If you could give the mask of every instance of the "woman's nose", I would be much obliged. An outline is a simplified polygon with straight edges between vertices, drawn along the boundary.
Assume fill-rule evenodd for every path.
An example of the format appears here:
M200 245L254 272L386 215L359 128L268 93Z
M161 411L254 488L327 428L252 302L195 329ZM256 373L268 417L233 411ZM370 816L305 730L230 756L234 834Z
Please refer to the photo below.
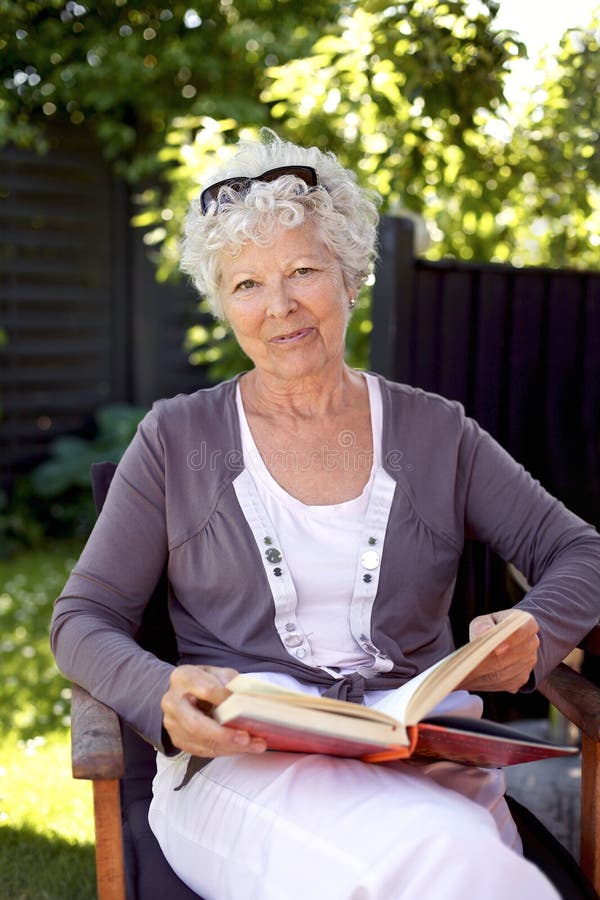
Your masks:
M297 309L299 303L294 299L292 289L287 283L283 282L272 286L269 295L267 305L266 314L275 317L285 317L291 312Z

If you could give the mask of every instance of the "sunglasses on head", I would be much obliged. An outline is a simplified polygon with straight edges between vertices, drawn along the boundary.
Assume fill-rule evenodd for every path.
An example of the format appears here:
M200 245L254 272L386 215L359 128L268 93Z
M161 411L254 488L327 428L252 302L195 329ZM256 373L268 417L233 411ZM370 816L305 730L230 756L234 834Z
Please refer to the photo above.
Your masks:
M219 193L223 187L229 188L242 197L248 190L253 182L271 182L284 175L290 175L298 178L310 187L316 187L319 183L318 175L315 169L309 166L293 166L282 166L268 170L257 176L239 176L222 180L204 189L200 195L200 205L203 216L207 213L210 203L219 201Z

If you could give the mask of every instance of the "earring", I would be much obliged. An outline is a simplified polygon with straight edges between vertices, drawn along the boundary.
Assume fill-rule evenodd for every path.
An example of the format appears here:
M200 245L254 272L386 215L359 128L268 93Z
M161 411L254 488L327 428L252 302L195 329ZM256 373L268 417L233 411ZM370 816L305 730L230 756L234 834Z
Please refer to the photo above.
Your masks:
M356 303L356 299L354 298L350 298L349 301L349 309L353 309L354 308Z

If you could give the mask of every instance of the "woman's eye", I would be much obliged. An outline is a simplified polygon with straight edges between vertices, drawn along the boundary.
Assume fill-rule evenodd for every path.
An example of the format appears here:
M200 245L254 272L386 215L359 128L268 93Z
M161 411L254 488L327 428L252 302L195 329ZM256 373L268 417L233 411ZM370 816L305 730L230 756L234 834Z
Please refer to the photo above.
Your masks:
M295 274L302 276L308 275L309 274L313 272L314 270L309 267L300 267L295 270Z
M246 279L236 284L234 291L244 290L248 290L252 288L256 285L255 281L251 279Z

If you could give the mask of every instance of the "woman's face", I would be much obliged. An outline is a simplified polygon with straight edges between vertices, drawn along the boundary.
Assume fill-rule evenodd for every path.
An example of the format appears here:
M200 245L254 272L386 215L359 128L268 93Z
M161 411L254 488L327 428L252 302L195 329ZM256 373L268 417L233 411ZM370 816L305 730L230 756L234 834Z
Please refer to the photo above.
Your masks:
M260 372L285 379L317 375L328 366L343 361L350 295L345 285L340 264L323 243L314 225L307 223L291 229L279 227L273 241L267 247L248 242L236 257L224 251L220 258L221 281L220 288L225 315L241 347Z

